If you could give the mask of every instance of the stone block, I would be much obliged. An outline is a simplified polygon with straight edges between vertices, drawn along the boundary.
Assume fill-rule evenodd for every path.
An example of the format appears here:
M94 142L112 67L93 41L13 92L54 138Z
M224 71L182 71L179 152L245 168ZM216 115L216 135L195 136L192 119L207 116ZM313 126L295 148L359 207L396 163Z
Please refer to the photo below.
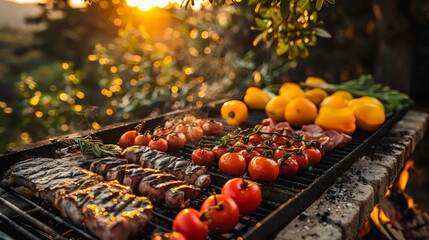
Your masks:
M388 171L386 167L380 165L376 165L369 161L365 158L360 158L351 168L355 170L361 172L361 178L369 184L373 188L374 194L374 201L376 205L380 199L384 197L389 184L388 183Z
M299 239L306 240L342 240L342 235L341 228L333 224L329 224L325 222L321 223L317 219L308 217L305 212L293 220L290 224L275 236L274 240L295 240Z
M355 205L359 208L359 220L358 218L356 229L359 229L368 219L373 209L374 205L374 189L369 183L362 175L361 170L357 169L350 169L341 177L337 179L335 184L328 189L323 195L324 201L327 201L334 205L340 203L345 202L346 207L348 203ZM355 211L351 207L352 212ZM331 220L335 222L339 220ZM355 220L350 219L351 222ZM332 215L330 219L333 219Z

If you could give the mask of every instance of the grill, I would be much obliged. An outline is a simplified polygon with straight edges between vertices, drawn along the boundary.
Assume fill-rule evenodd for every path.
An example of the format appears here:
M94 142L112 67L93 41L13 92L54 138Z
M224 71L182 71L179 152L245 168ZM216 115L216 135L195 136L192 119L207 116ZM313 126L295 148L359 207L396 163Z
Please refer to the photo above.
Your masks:
M373 145L406 113L404 109L388 119L384 125L372 134L357 131L348 145L342 148L337 148L328 154L311 170L302 171L290 178L279 177L274 183L261 183L261 188L263 192L263 200L260 207L249 216L240 217L240 221L231 233L222 235L210 234L210 239L235 239L241 237L245 239L266 239L271 237L300 213L320 196L335 180L338 176L352 165L356 159ZM82 226L76 226L61 217L60 213L54 208L39 199L30 197L14 188L0 188L0 238L15 239L96 239ZM0 177L2 178L5 171L15 162L31 157L51 157L55 156L56 145L48 140L0 157ZM155 204L152 220L137 239L150 239L154 231L170 232L173 220L178 211L168 209L165 205ZM219 116L219 109L223 100L206 105L201 108L196 108L173 112L158 117L146 119L143 131L152 129L159 125L166 119L192 112L195 116L212 118L222 121ZM191 207L198 209L206 198L214 192L219 193L223 185L231 176L223 174L216 166L211 166L209 172L212 177L212 183L191 203ZM122 133L135 127L140 121L112 125L92 133L106 143L115 143ZM265 113L260 111L250 111L248 121L241 128L252 127L266 117ZM188 143L184 149L169 154L189 157L196 146ZM202 143L213 146L218 142L219 136L204 136ZM225 133L236 129L225 125ZM84 136L90 132L79 132L76 136Z

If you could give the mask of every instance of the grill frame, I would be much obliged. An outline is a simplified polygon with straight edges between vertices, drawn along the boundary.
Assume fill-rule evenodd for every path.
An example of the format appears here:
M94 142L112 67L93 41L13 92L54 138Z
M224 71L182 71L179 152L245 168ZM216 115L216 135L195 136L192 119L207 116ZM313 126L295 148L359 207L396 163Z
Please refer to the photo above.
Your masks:
M345 171L365 152L372 146L393 127L395 123L401 119L408 109L404 109L391 117L374 133L357 132L353 136L352 142L343 148L337 149L327 154L312 172L305 171L289 179L280 178L273 183L263 184L270 186L265 189L262 185L263 195L269 194L283 199L281 195L286 194L287 200L281 203L270 213L254 224L254 219L250 219L246 231L238 236L231 236L247 239L264 239L272 236L291 221L303 211L334 183L336 179ZM2 178L5 171L14 163L31 157L50 157L55 156L56 144L46 140L17 150L17 151L0 156L0 178ZM206 105L201 108L192 108L171 112L157 117L144 119L145 125L143 130L155 128L166 119L188 113L192 113L197 116L219 119L219 111L221 104L226 100L224 99ZM57 138L57 140L92 134L106 143L115 143L122 133L133 128L142 121L138 120L125 123L110 125L93 132L89 131L82 131L78 133ZM212 168L209 172L219 180L215 187L219 193L219 185L229 177ZM94 238L80 227L67 226L78 232L82 231L83 239L89 239ZM241 127L253 127L255 119L251 119ZM152 229L157 228L165 231L170 229L153 223ZM210 235L211 239L225 239L229 236ZM179 152L180 155L188 155L194 146L188 146L187 152ZM261 121L264 114L259 112L257 122ZM71 224L54 214L58 221L65 221L66 225ZM26 201L24 196L18 196L22 201ZM286 184L291 185L290 187L278 187ZM39 204L26 199L38 207ZM267 189L272 192L268 193L263 192ZM167 217L161 214L158 218ZM242 217L240 221L248 221ZM9 193L16 190L8 189ZM0 187L0 197L3 195ZM266 209L267 213L273 209ZM12 192L13 195L19 192Z

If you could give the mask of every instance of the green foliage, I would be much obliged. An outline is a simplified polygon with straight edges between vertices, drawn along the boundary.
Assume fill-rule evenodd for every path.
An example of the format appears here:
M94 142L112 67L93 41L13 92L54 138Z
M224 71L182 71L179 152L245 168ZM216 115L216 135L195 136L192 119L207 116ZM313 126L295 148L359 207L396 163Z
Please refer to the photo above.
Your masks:
M252 40L255 46L261 41L265 42L268 46L275 46L276 55L282 55L287 54L289 60L308 57L309 53L308 47L316 46L317 36L325 38L330 38L331 36L327 31L321 28L321 22L317 22L317 11L321 10L323 6L327 6L335 4L335 0L248 0L248 5L254 6L254 11L259 15L254 20L255 26L251 29L261 32ZM219 5L232 4L239 5L238 1L232 0L210 0L210 3L214 3ZM196 4L194 0L183 0L181 6L186 9ZM96 0L85 0L87 3L96 2Z
M298 58L305 58L309 56L309 52L308 48L316 45L317 36L327 38L331 37L329 33L320 27L321 23L317 21L317 12L313 7L309 0L292 0L288 1L249 1L249 4L255 5L255 10L259 16L255 18L255 25L252 29L261 32L252 42L256 45L263 40L269 46L274 45L276 50L277 55L282 55L287 54L288 59L292 60ZM327 5L330 1L318 0L315 5L315 9L320 10L323 4Z

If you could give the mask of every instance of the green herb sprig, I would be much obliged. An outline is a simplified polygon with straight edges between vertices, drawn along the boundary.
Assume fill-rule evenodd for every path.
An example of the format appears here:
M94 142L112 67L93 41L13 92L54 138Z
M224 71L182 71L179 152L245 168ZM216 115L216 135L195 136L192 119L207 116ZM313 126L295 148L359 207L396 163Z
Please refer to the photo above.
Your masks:
M66 147L68 151L73 150L78 150L83 154L89 156L94 156L98 158L111 156L112 157L119 157L122 150L118 145L112 144L105 144L99 139L91 135L88 135L84 137L79 137L71 139L64 139L57 142L59 144Z

